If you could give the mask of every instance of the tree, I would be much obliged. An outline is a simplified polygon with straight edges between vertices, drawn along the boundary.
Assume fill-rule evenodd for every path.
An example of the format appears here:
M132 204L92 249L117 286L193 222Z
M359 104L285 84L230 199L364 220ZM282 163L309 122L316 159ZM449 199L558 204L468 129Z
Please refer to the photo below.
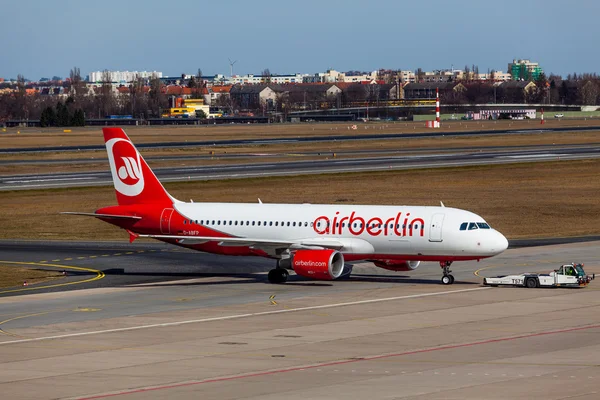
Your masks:
M126 102L126 109L128 109L130 114L135 117L139 117L143 115L144 111L147 110L148 102L147 96L145 94L145 89L144 80L138 76L137 76L129 88L128 98Z
M150 112L155 116L160 117L162 109L167 108L168 102L165 94L162 90L162 83L158 77L153 77L150 81L150 86L148 104Z
M196 85L195 90L196 98L201 98L203 93L203 89L205 85L205 83L202 77L203 75L201 68L197 69L196 81Z
M600 92L597 83L591 80L588 80L580 85L579 90L579 99L582 105L593 105L597 104L598 97Z
M102 74L102 84L100 89L100 93L96 96L97 100L98 110L98 118L109 115L113 114L113 110L115 106L116 101L113 93L112 78L110 71L105 69Z
M75 102L78 104L87 93L87 88L85 82L81 79L80 69L77 67L75 67L70 70L69 79L69 94L74 97Z
M261 75L263 78L264 83L268 83L267 84L271 83L271 78L272 76L270 70L267 68L265 68L261 73Z
M207 119L208 117L205 112L204 110L196 110L196 117L200 119Z
M84 113L82 109L76 109L74 113L71 121L71 125L74 126L85 126L85 117Z
M53 107L46 107L42 112L42 113L40 117L40 123L41 127L45 127L54 126L56 125L56 116Z
M417 82L419 83L423 82L425 74L423 70L420 68L418 68L416 72L416 74Z
M535 82L537 87L535 95L533 100L538 103L543 103L548 102L548 97L549 93L550 85L544 72L539 74L538 78Z
M60 102L59 101L56 105L56 118L57 126L61 126L62 127L66 126L70 126L71 122L71 119L68 108L67 106Z

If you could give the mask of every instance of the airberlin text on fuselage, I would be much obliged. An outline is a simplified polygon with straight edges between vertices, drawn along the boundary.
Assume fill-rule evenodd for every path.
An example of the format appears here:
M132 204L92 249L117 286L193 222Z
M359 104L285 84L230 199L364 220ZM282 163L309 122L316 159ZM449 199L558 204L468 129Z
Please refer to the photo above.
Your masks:
M392 233L398 236L424 236L424 220L418 217L411 219L410 213L406 213L403 218L402 212L397 213L396 217L390 217L385 220L379 217L374 217L367 219L356 215L356 212L352 212L349 216L340 216L338 211L332 220L326 216L318 216L313 223L313 228L317 234L324 235L341 235L347 232L356 236L360 235L364 232L372 236L387 235Z

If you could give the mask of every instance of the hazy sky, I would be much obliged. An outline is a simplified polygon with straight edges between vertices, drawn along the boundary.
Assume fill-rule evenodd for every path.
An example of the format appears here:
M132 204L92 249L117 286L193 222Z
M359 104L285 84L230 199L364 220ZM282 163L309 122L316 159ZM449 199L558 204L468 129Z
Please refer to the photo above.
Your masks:
M223 0L218 1L98 0L92 2L73 0L1 0L0 5L0 36L2 40L0 63L0 77L13 78L20 73L32 80L55 75L66 77L73 66L79 67L83 76L97 70L157 70L168 76L197 72L200 67L205 75L229 74L229 58L237 61L233 69L235 74L258 73L267 68L273 73L315 73L331 68L341 71L356 70L370 71L381 68L414 70L419 67L427 70L478 65L480 73L492 69L505 71L512 58L527 58L540 63L546 73L600 72L600 57L597 42L600 37L600 2L596 0L501 0L357 1L351 0L257 1Z

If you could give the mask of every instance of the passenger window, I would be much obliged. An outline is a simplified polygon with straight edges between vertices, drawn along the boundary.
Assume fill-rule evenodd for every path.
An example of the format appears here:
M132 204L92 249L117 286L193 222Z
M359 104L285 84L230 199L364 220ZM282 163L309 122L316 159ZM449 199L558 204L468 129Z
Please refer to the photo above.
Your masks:
M293 222L293 226L295 227L296 226L296 222Z
M290 222L287 222L287 226L289 227L290 226ZM295 223L294 224L295 226Z
M273 223L271 220L269 223L269 226L272 226L273 224Z
M468 223L466 222L462 223L460 226L460 230L463 231L467 229Z
M235 223L236 227L238 225L238 221L236 219Z
M252 221L252 226L255 226L255 221Z
M468 230L469 228L469 230L473 230L478 229L477 224L472 222L470 223L469 224Z
M275 221L275 226L278 226L278 221Z
M304 226L307 227L308 226L308 222L304 222Z
M222 221L218 220L217 223L217 225L220 225L220 222Z
M187 220L184 220L183 223L186 224L187 224Z

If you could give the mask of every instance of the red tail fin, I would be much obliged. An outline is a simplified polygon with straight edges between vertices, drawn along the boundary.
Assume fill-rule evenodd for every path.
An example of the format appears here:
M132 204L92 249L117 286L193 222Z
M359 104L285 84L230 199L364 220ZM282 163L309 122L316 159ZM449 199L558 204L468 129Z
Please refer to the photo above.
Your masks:
M167 192L137 150L122 128L110 127L112 128L103 128L103 132L118 203L120 205L147 204L153 204L172 205L175 200Z

